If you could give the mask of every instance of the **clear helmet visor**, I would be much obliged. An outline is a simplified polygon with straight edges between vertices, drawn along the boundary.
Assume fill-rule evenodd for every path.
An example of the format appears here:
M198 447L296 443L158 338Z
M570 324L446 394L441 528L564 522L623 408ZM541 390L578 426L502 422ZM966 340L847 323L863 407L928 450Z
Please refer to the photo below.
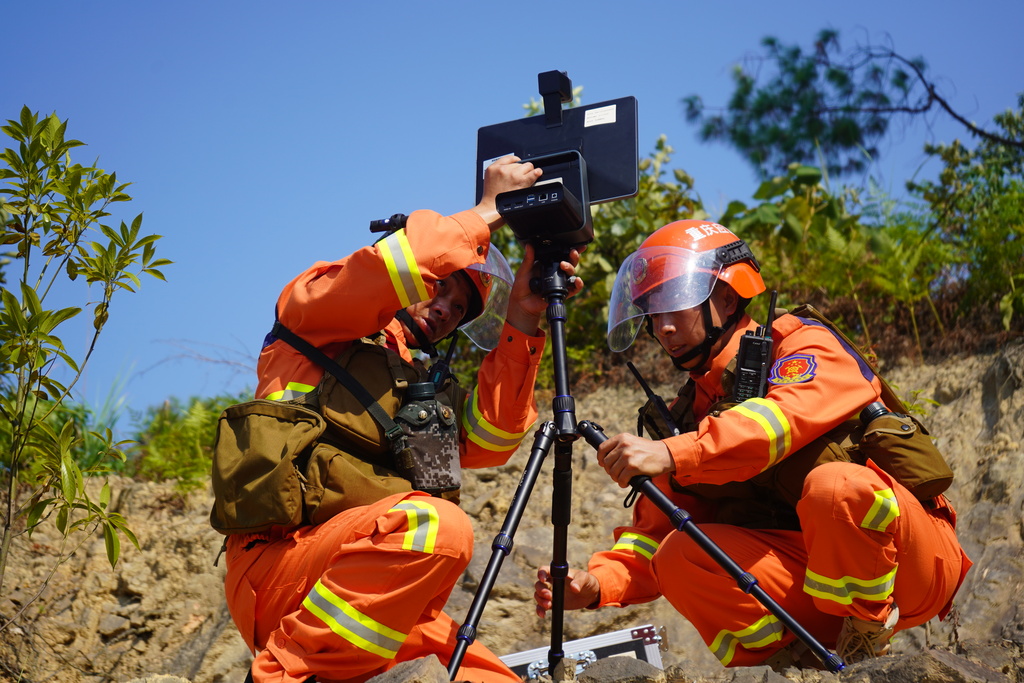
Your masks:
M494 349L498 344L505 320L511 288L514 278L510 265L497 247L490 245L485 263L468 266L465 270L472 271L470 278L478 289L483 289L484 303L482 313L458 327L477 347L488 351Z
M722 268L714 252L698 252L678 247L658 246L639 249L624 260L617 274L610 300L607 337L609 348L616 352L624 351L632 345L647 315L685 310L698 306L708 299Z

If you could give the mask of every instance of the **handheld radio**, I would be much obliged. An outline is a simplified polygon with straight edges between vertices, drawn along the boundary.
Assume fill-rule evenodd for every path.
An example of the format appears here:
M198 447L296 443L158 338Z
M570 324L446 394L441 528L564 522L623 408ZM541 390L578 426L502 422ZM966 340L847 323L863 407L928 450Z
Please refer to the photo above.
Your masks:
M767 379L772 359L773 346L772 333L772 325L774 320L777 292L773 290L770 301L767 321L764 326L760 326L753 332L748 331L741 337L738 354L734 387L734 400L739 402L756 397L764 397L767 392Z

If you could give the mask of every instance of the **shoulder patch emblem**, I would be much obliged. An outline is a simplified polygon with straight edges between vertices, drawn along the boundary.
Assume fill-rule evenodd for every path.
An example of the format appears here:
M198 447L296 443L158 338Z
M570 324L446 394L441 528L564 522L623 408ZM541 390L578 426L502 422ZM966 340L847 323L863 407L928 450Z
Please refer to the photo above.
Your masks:
M809 354L794 354L775 361L768 379L772 384L782 385L807 382L815 377L817 364L814 356Z

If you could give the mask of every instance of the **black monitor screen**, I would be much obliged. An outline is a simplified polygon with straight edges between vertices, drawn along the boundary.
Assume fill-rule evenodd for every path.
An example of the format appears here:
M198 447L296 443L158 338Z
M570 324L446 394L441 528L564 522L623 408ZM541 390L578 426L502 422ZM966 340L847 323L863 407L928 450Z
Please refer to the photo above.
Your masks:
M563 109L561 124L548 127L545 115L539 115L483 127L478 130L476 200L480 202L483 192L483 172L491 162L506 155L514 154L524 160L565 151L578 151L585 160L590 203L600 203L635 196L638 191L638 166L637 100L631 96L586 106Z

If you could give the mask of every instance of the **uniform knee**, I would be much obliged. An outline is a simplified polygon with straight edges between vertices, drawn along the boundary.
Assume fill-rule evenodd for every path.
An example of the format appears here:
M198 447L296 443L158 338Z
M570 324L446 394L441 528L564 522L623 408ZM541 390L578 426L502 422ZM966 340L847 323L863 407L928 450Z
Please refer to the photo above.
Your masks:
M393 549L400 549L413 552L456 559L467 565L473 550L473 531L470 519L457 505L443 499L416 495L412 495L401 499L392 505L377 521L375 544L382 544Z
M873 491L877 489L881 480L878 474L871 468L851 462L829 462L813 468L807 475L804 482L802 493L797 509L799 514L831 513L840 501L858 498L862 494L873 495Z
M438 532L434 548L443 548L451 555L459 558L467 564L472 556L474 537L472 522L466 513L458 506L444 499L434 498L429 501L437 510Z
M706 571L703 565L707 555L689 536L681 533L672 533L665 538L652 558L652 570L660 585L664 582L675 585L686 585L691 581L697 581Z
M446 525L451 526L454 530L454 535L458 536L460 543L460 547L467 545L471 548L473 543L474 536L472 523L468 515L461 508L454 504L447 501L442 500L444 512L443 515Z

